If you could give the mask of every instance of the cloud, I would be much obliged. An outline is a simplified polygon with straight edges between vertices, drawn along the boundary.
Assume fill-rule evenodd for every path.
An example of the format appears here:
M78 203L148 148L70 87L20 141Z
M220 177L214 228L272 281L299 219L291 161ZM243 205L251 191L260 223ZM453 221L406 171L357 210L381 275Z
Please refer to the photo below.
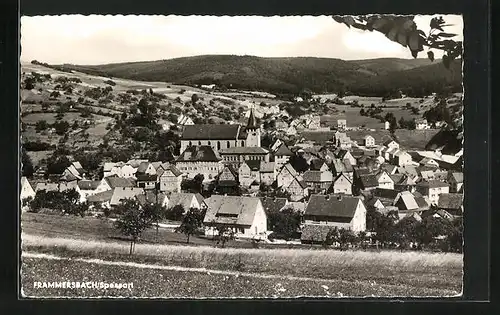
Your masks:
M327 16L314 17L310 16L266 17L250 16L224 17L210 16L135 16L64 15L60 16L21 17L21 59L27 61L34 59L50 63L67 63L94 64L129 61L153 60L205 54L227 54L267 56L272 57L295 56L306 56L348 59L360 59L382 57L411 58L407 50L376 32L364 32L348 28ZM445 20L457 25L453 30L461 33L462 21L460 16L445 16ZM426 31L431 17L427 16L416 16L417 24Z

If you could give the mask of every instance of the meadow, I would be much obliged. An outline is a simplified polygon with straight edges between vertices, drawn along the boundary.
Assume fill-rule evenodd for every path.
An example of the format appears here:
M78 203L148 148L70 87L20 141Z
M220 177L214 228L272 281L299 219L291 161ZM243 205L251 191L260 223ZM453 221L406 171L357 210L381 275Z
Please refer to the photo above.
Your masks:
M185 287L200 291L187 296L199 297L220 294L216 296L263 296L247 290L244 284L239 282L246 274L251 286L259 288L266 296L274 292L276 283L281 282L291 296L304 295L327 295L321 286L325 285L345 295L360 296L373 294L392 295L457 295L461 290L463 255L448 253L352 250L342 251L306 245L292 247L261 244L260 248L253 248L249 242L230 241L226 248L216 247L212 240L192 236L190 245L185 243L185 236L162 228L157 239L154 228L145 232L136 246L134 255L128 255L129 242L121 237L108 220L87 217L83 218L65 216L22 213L22 252L53 255L64 260L51 260L47 266L43 257L23 259L23 282L38 281L45 275L54 281L65 279L93 278L102 275L110 276L106 281L112 281L113 277L128 279L142 288L147 283L153 283L161 287L172 278L186 280ZM237 274L242 276L230 283L240 284L218 291L197 282L208 274L205 270L213 270L213 275L201 282L225 283L222 277ZM144 287L139 293L134 291L134 295L149 296L164 292L164 296L178 296L176 292L181 292L184 297L187 289L152 291ZM132 265L115 266L124 263L148 265L150 275L145 275L143 267ZM96 264L95 259L111 262L116 265ZM69 292L49 291L56 295L64 295ZM173 267L185 268L180 271Z

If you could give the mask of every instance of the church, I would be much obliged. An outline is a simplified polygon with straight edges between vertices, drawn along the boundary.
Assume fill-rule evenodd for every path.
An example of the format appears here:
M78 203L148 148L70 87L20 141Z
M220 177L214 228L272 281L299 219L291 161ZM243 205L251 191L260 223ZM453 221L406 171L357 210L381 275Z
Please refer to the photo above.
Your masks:
M210 124L190 125L186 126L181 137L181 152L183 152L190 146L211 146L213 150L219 154L225 164L234 164L235 167L246 160L259 160L269 162L269 151L261 147L261 131L257 123L253 110L251 108L247 124L245 127L238 124L231 125L227 124Z

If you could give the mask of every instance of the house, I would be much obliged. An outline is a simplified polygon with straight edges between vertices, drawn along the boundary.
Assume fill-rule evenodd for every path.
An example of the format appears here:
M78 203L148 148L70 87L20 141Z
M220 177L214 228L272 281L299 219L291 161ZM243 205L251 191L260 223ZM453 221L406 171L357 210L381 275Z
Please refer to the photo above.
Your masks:
M96 209L94 208L100 209L105 208L110 209L111 205L111 201L114 191L115 190L106 190L108 191L104 191L96 193L92 195L89 195L86 200L89 204L89 208Z
M376 178L378 183L378 187L380 188L389 189L394 189L394 182L387 172L383 170L376 174Z
M307 170L303 175L303 179L307 186L311 191L316 193L325 192L329 189L333 182L333 174L328 170L324 171L318 170Z
M137 187L139 187L145 189L155 189L157 185L158 179L158 177L155 171L155 174L147 174L145 173L136 175L137 180L136 181Z
M205 209L206 207L205 200L201 194L197 193L171 193L166 195L168 200L165 208L172 208L178 205L182 206L186 213L190 208L201 209Z
M366 231L366 208L362 201L357 197L350 196L334 195L312 195L306 207L304 215L304 225L301 238L301 243L322 243L325 239L330 229L334 227L348 229L354 232Z
M390 164L385 163L380 166L380 169L388 173L386 174L392 175L397 173L397 166Z
M105 162L107 163L104 163L103 172L103 177L107 177L115 175L119 177L126 178L135 178L135 174L137 170L137 168L127 163L121 162L113 163L109 162Z
M378 211L380 211L385 208L385 206L380 199L381 198L373 197L364 202L367 209L372 209Z
M375 141L374 137L373 137L370 135L366 135L364 138L364 143L363 143L365 147L374 147L375 145Z
M340 150L336 157L343 161L345 160L349 161L350 165L355 166L357 163L356 159L350 151L343 149L341 150Z
M131 178L125 178L119 177L116 175L115 175L104 178L96 189L97 192L105 191L110 189L128 187L136 187L135 182L136 181Z
M159 192L158 194L156 191L150 190L149 191L145 191L145 193L143 194L136 195L135 197L141 206L157 204L161 206L165 206L168 202L168 198L165 193Z
M427 181L436 179L435 178L435 173L436 169L428 167L421 167L423 166L419 167L418 166L417 170L419 174L421 179Z
M101 181L85 180L81 180L76 184L78 184L80 195L80 202L85 202L89 196L95 194L97 189L101 183Z
M249 238L260 237L265 238L267 230L267 215L259 198L252 197L211 195L211 197L205 200L207 207L206 213L203 222L205 226L205 235L217 235L217 227L226 227L233 230L236 237L245 237Z
M394 163L399 166L403 166L408 165L412 163L412 159L411 155L404 151L400 150L398 150L398 151L394 153Z
M284 186L284 191L288 192L290 195L290 200L293 201L298 201L303 199L307 197L309 193L308 188L305 182L299 177L294 177L290 183L286 186Z
M113 193L110 202L110 206L118 206L123 200L128 199L135 199L136 196L140 194L144 194L144 190L143 188L133 187L117 187L113 189Z
M436 205L439 199L439 195L443 193L449 193L449 185L446 183L434 180L426 180L419 182L416 186L416 191L420 193L429 200L430 203Z
M27 179L25 176L21 177L21 181L20 198L21 201L25 200L27 198L34 198L36 194L31 185Z
M80 188L78 187L78 183L75 179L75 181L67 182L60 182L59 185L59 192L62 192L70 190L75 190L79 195L80 193Z
M231 165L225 165L221 172L218 176L216 185L218 194L226 194L233 195L239 192L239 184L240 186L239 180L238 171L234 169Z
M309 163L309 168L310 170L323 171L321 172L329 171L330 169L328 165L325 161L321 159L315 158L316 159L312 159Z
M395 141L392 139L387 139L383 144L386 148L391 149L395 149L399 150L400 148L399 144Z
M347 175L351 180L352 182L354 174L354 169L350 163L348 162L343 161L339 159L334 159L331 164L332 170L334 175L337 176L341 173Z
M293 179L298 176L298 174L296 170L295 170L289 162L282 167L277 176L277 187L284 187L288 186Z
M366 175L360 175L359 178L359 182L358 180L359 185L357 185L360 190L364 190L366 191L376 189L379 185L379 183L375 174L370 174Z
M341 148L342 149L347 150L352 148L352 142L345 132L342 132L336 131L334 135L334 141L337 147Z
M294 154L283 142L279 147L274 153L274 161L276 164L276 168L279 169L284 165L289 162L290 159Z
M430 158L425 157L421 159L418 162L420 165L428 167L437 168L439 167L439 163L435 160Z
M177 192L177 193L181 192L182 175L183 175L181 171L177 169L174 165L167 166L161 166L160 172L156 171L161 174L159 175L160 191L165 192Z
M341 130L345 130L347 127L347 120L345 119L338 119L337 122L337 129Z
M438 208L444 210L453 215L457 216L461 216L463 213L463 194L457 193L443 193L439 195L439 197L437 205Z
M463 191L463 173L461 172L450 172L448 176L447 181L450 186L450 192L455 193Z
M261 161L257 160L247 160L249 161L244 161L240 166L238 170L238 174L239 184L244 187L248 187L255 181L260 182L260 167Z
M333 184L333 193L336 194L341 194L352 195L352 185L353 185L351 180L349 177L342 173L341 173L334 179Z
M416 130L420 130L429 129L430 127L426 119L420 118L415 120L415 126Z
M320 116L312 116L310 120L307 125L308 129L313 130L320 129Z
M181 126L194 125L194 123L192 119L186 115L182 114L178 117L177 122L177 124Z
M144 162L140 163L136 171L136 176L141 175L157 175L157 173L156 169L152 163L148 162Z
M77 180L81 180L83 177L83 170L79 162L73 162L71 165L66 168L60 178L61 181L66 181L68 182Z
M186 148L178 158L175 163L178 170L186 174L188 178L193 178L200 173L204 176L204 182L208 182L214 180L221 170L222 170L223 166L221 159L216 153L211 146L203 145L205 146L191 146Z
M39 182L41 183L37 183L35 190L36 194L37 193L42 190L46 192L53 191L59 191L59 184L57 183L51 183Z
M260 182L266 185L270 186L276 179L276 163L274 162L260 162Z
M394 205L401 211L406 211L410 210L414 211L416 210L423 211L428 209L429 205L425 199L419 195L415 195L408 191L400 192L394 200Z
M418 172L416 167L410 165L406 165L402 167L398 167L396 173L403 174L407 176L415 182L419 180L420 178L420 176Z

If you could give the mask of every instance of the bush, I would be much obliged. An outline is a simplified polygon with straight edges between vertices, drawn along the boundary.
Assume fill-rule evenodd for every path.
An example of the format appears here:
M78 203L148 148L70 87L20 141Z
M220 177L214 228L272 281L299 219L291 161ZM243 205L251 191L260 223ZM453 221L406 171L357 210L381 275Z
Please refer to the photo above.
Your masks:
M169 220L176 221L181 221L183 217L184 213L184 207L181 205L175 205L174 207L167 209L166 213L165 214L165 218Z

